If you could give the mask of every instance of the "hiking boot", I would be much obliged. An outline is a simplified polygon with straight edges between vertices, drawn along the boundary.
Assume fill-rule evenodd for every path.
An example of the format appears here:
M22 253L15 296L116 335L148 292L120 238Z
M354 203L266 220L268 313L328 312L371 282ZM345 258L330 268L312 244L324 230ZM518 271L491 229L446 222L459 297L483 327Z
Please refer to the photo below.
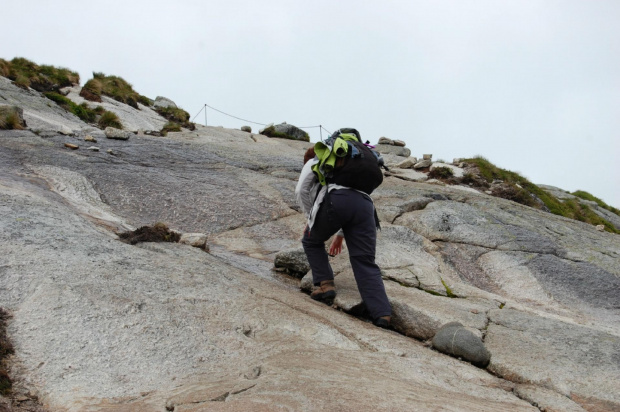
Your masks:
M323 301L335 298L336 294L333 280L327 280L325 281L321 281L320 284L310 295L313 300Z
M390 328L390 324L391 318L390 316L385 316L377 318L374 322L373 322L375 326L377 326L381 328L388 329Z

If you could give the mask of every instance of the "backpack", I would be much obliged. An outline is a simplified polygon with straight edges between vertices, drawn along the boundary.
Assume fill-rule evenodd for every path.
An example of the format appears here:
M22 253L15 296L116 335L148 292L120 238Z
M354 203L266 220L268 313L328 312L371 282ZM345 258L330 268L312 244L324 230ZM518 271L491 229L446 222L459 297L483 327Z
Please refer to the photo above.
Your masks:
M349 147L346 156L339 157L336 162L331 176L327 178L327 183L331 183L353 188L369 195L383 182L383 174L380 167L383 163L382 157L375 151L361 142L360 134L357 130L350 128L344 128L337 131L328 138L328 143L334 143L336 139L344 139Z

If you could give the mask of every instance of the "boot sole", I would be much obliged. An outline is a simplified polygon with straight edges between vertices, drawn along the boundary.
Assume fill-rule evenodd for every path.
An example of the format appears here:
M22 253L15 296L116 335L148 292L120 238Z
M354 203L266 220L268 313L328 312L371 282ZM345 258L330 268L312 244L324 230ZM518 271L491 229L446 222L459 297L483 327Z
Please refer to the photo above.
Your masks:
M334 291L327 291L329 292L320 293L315 295L311 295L311 299L318 301L332 300L336 297L336 292Z

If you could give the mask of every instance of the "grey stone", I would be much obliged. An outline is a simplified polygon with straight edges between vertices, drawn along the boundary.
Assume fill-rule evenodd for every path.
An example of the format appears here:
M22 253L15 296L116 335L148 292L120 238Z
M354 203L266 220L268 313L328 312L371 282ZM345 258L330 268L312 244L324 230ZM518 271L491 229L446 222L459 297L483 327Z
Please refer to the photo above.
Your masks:
M405 142L401 140L393 140L393 145L397 146L404 147L406 146L406 142Z
M378 144L374 147L376 151L382 154L390 154L403 157L410 157L411 153L410 149L404 147L396 146L389 144Z
M153 107L158 108L177 108L177 106L172 100L162 96L157 96L153 103Z
M417 163L417 158L413 157L410 157L408 158L397 165L398 168L407 169L412 169L415 163Z
M464 327L458 322L451 322L442 326L437 332L432 340L433 347L441 352L457 357L461 358L478 366L485 367L489 364L491 358L491 354L486 348L480 337Z
M412 169L405 169L399 170L391 169L388 171L384 172L385 176L392 176L396 178L408 181L417 182L422 182L428 180L428 175L425 173L416 171Z
M432 158L432 154L423 154L423 160L431 160Z
M413 167L414 169L418 169L430 167L432 165L432 161L429 159L424 159L424 160L417 162Z
M378 144L383 145L394 145L394 144L393 140L386 137L380 137L378 140Z
M207 243L208 238L206 234L200 233L183 233L179 239L179 243L189 245L204 250L209 251L209 247Z
M297 249L284 250L276 254L274 262L274 266L277 268L284 268L292 276L302 278L310 269L310 267L305 253L302 247Z
M309 142L309 135L304 131L296 126L285 123L275 125L267 126L258 133L270 137L276 137L302 141Z
M86 149L88 150L94 151L96 152L100 151L100 148L95 146L91 146Z
M243 126L239 129L242 131L250 133L252 132L252 128L249 126Z
M133 133L111 127L106 127L105 131L104 131L106 136L108 139L123 140L128 140L129 138Z

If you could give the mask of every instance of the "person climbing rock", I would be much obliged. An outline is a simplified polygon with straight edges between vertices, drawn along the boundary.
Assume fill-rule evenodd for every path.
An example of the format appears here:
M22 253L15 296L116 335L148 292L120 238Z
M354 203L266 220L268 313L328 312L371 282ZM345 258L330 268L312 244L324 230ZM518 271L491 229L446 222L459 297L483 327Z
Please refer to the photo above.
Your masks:
M340 129L324 142L319 142L307 152L304 159L306 162L302 170L295 190L296 198L308 220L302 239L302 244L311 268L315 290L310 294L313 299L323 301L331 301L336 295L334 276L325 247L325 242L338 232L328 251L333 255L341 252L343 238L346 243L354 276L361 296L374 324L385 328L389 327L391 318L391 308L384 286L379 267L375 262L376 244L378 221L370 193L382 182L383 176L374 153L361 142L358 132L354 129ZM334 155L339 158L330 159ZM315 152L313 158L311 149ZM331 162L334 166L328 167Z

